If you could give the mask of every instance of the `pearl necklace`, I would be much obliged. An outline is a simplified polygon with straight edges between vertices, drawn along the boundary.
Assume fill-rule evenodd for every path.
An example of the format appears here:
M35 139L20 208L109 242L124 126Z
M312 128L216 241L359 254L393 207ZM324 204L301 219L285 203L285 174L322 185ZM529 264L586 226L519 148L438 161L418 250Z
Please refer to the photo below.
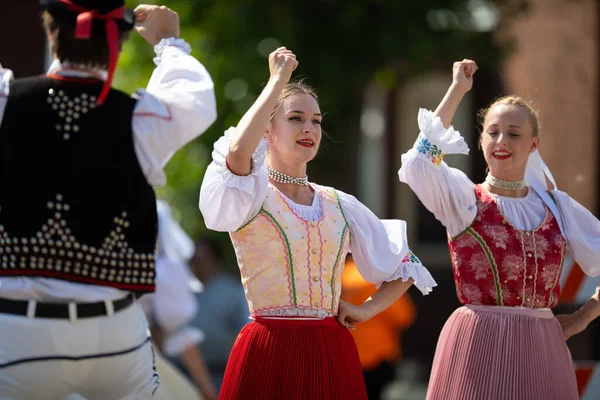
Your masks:
M509 190L515 190L513 191L524 189L526 186L526 182L524 179L519 181L507 181L496 178L489 174L486 177L486 181L490 186L494 186L498 188Z
M267 165L268 177L272 179L277 182L287 184L294 184L299 185L308 186L308 176L297 178L291 176L280 172L273 169Z

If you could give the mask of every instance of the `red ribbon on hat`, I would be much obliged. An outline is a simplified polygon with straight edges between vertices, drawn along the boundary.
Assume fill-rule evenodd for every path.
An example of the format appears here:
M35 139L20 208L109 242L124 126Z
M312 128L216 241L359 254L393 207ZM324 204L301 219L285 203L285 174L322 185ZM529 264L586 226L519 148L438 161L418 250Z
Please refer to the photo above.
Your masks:
M95 10L89 10L69 0L58 0L64 4L72 11L78 13L75 31L75 38L85 40L90 38L92 26L94 19L105 21L105 31L109 54L108 76L97 99L97 104L103 103L110 90L119 55L119 31L115 19L123 19L125 14L125 7L122 6L104 14L100 14Z

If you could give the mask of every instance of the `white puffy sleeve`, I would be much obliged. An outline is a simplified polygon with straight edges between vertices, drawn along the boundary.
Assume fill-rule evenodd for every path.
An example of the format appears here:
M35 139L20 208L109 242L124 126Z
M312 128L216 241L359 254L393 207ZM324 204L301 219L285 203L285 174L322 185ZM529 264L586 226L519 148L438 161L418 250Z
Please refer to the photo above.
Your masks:
M570 252L577 263L586 274L593 277L600 275L600 221L588 210L566 193L558 190L553 190L552 192L560 211L562 218Z
M458 235L471 224L477 213L474 185L462 171L448 166L443 160L443 156L449 154L469 154L469 149L459 132L454 130L452 126L445 129L439 117L433 118L433 112L420 108L418 116L418 122L420 133L413 148L401 156L402 165L398 173L400 181L408 184L423 204L447 229L451 236Z
M401 279L405 281L412 277L415 285L423 294L428 294L437 285L430 273L410 250L408 246L406 234L406 223L401 220L381 220L353 196L338 191L342 208L350 229L350 250L358 270L365 280L378 286L385 282Z
M217 114L213 81L204 66L190 54L190 46L182 39L169 38L162 40L155 48L156 55L155 62L157 66L152 75L146 89L139 89L134 95L137 101L132 120L135 150L140 164L149 183L154 186L163 186L167 180L162 169L176 151L203 133L215 121Z
M203 340L204 336L203 331L188 325L198 311L198 304L191 285L195 279L185 263L169 259L163 255L159 255L156 263L157 271L156 290L152 297L152 307L151 314L155 321L166 334L163 344L163 349L167 355L175 357L188 347L195 346Z
M245 176L234 175L229 169L226 163L226 158L233 138L236 132L236 128L229 128L225 133L214 145L212 156L213 160L206 171L201 187L199 205L207 227L215 231L234 232L258 213L265 199L268 188L268 180L265 162L267 151L267 143L263 138L252 156L252 165L250 174Z

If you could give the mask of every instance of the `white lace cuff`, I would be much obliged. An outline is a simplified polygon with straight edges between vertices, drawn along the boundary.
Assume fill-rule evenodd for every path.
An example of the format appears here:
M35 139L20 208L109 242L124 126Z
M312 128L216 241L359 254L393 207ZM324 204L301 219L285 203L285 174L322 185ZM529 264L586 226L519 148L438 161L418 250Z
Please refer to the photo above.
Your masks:
M191 48L189 44L183 39L179 38L170 37L168 38L163 38L158 44L154 46L154 50L157 56L153 60L155 65L159 65L161 61L163 52L166 48L171 46L179 49L189 55L191 52Z
M223 180L228 187L233 187L252 195L254 194L254 181L258 178L260 170L265 167L265 161L267 153L267 141L262 138L253 154L252 159L251 171L249 175L242 176L232 173L226 165L226 157L236 131L236 127L230 127L224 134L224 135L215 142L212 156L215 163L219 166L218 170Z
M406 281L411 278L414 280L414 286L418 288L424 296L425 295L429 294L437 284L428 270L423 265L416 255L409 250L408 254L405 256L400 265L392 275L384 281L389 282L394 281L398 279L402 279L402 281Z
M443 126L442 120L438 117L433 118L433 113L425 109L420 109L418 115L418 125L421 132L413 148L422 156L430 160L439 166L445 154L469 154L469 148L460 133L451 126L447 129Z

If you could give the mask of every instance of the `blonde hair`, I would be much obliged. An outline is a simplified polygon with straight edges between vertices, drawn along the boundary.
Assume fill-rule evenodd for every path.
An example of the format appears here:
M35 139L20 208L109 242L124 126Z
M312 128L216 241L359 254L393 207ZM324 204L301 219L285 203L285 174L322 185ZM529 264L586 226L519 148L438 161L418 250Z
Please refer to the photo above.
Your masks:
M318 97L315 90L313 88L301 81L296 82L292 82L287 84L280 93L276 103L271 114L269 122L272 122L276 113L281 106L285 100L297 94L308 94L312 96L318 103Z
M539 133L540 129L539 116L537 110L533 107L532 103L517 95L509 95L500 98L495 101L488 107L479 111L477 116L483 132L483 124L488 113L495 105L508 105L520 108L526 111L528 115L533 128L533 136L537 137Z

